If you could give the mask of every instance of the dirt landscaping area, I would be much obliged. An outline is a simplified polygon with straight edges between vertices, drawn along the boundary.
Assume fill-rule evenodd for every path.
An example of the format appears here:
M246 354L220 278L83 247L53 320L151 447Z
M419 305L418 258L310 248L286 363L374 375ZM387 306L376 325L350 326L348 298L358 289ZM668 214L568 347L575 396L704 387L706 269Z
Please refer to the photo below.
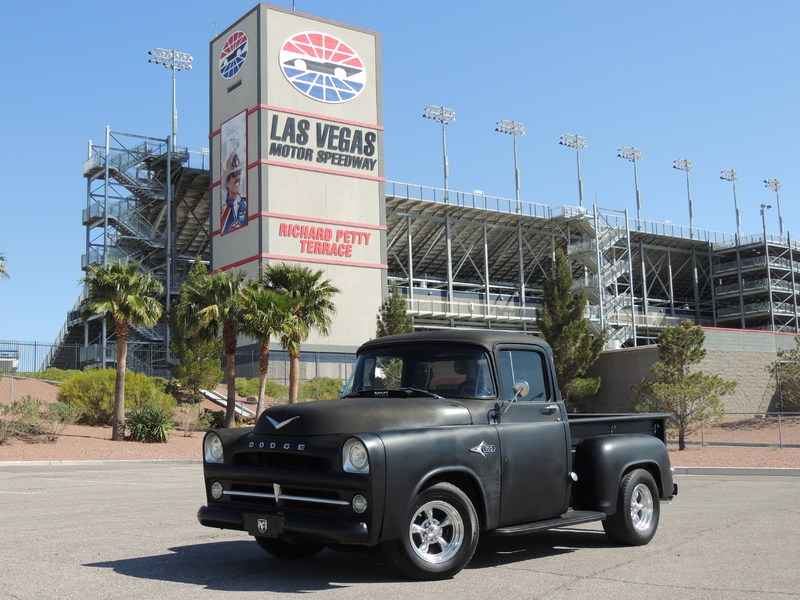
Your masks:
M145 460L201 460L203 432L191 432L188 436L182 431L175 431L167 443L151 444L130 441L120 442L111 441L111 427L68 426L55 443L42 440L30 441L15 439L7 444L0 445L0 461ZM733 467L800 468L800 448L779 448L777 424L763 419L749 419L750 423L738 421L735 426L729 423L703 430L703 438L707 444L724 438L725 430L735 429L737 443L764 443L766 447L720 446L691 446L681 453L672 448L670 452L673 467ZM17 400L28 395L46 402L55 401L58 390L56 386L42 382L15 379L12 399ZM800 442L800 418L790 418L780 425L783 444ZM5 376L0 382L0 403L11 403L11 379ZM691 438L699 439L699 433Z

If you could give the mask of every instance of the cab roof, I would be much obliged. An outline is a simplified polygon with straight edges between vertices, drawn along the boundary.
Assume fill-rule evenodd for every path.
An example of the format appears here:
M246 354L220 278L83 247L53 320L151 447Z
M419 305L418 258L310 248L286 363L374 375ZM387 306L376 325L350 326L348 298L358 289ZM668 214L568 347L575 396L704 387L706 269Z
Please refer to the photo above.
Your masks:
M366 342L358 350L359 354L381 347L401 344L438 343L461 343L481 346L490 351L498 344L516 344L537 345L550 351L550 347L545 341L538 337L527 333L486 330L450 329L425 331L381 337Z

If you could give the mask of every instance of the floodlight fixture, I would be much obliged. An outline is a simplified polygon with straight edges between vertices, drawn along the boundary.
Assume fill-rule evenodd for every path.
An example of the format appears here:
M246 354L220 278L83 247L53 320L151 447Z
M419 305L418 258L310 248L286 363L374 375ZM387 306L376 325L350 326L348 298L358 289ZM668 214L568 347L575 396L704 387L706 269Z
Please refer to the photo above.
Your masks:
M779 193L780 188L781 189L782 185L781 181L777 179L767 179L763 181L765 182L766 187L774 191L776 196L776 202L779 224L779 233L782 238L784 234L784 228L782 215L780 206Z
M641 150L633 147L623 147L618 149L618 156L632 162L633 166L636 199L637 215L637 229L641 230L641 224L640 220L641 216L641 197L638 185L638 179L636 162L643 158L643 154Z
M436 105L428 105L425 110L422 116L435 121L441 123L442 127L443 168L444 174L444 199L445 203L449 203L449 192L448 188L449 170L449 161L447 153L446 136L446 125L456 121L456 114L454 109Z
M176 102L176 72L183 70L191 70L194 58L190 53L157 47L147 52L151 57L148 62L164 66L172 71L172 144L176 145L176 140L178 128L178 116Z
M432 119L445 125L456 121L456 114L454 109L444 107L435 105L430 105L425 108L424 116L422 117Z
M580 161L580 150L587 148L587 142L585 137L574 134L566 134L561 136L559 144L576 150L576 157L578 180L579 206L583 206L584 194L583 184L581 176Z
M496 122L496 127L495 131L511 135L513 139L514 162L515 182L516 212L521 214L520 189L520 172L518 166L517 141L517 137L525 135L525 125L520 122L505 120L501 120Z
M689 159L680 158L675 160L673 168L686 172L686 183L689 212L690 238L694 238L694 216L693 205L690 190L689 172L693 169L693 164Z
M738 245L740 238L740 233L741 219L736 190L736 182L739 176L738 171L727 169L721 171L720 179L731 182L732 186L734 201L736 224L736 240Z
M165 259L166 276L165 295L166 312L170 311L172 289L171 289L173 265L172 256L173 252L172 237L172 206L174 199L174 187L172 181L172 151L177 142L178 120L178 114L176 100L176 72L183 70L191 70L194 58L190 53L157 47L147 52L151 57L148 62L164 66L172 71L172 79L171 135L167 137L166 186L166 226ZM170 328L167 322L166 334L167 360L170 361Z

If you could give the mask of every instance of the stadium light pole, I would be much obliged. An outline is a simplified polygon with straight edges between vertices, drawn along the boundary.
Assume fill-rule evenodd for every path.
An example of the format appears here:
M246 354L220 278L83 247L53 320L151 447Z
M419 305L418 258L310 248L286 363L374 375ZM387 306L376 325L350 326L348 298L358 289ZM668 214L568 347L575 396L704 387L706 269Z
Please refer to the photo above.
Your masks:
M784 234L784 229L782 215L780 206L779 195L779 191L782 186L781 181L777 179L767 179L763 181L767 187L775 192L776 198L776 204L779 223L779 234L782 238Z
M163 66L172 71L172 99L171 122L171 134L167 139L166 184L166 223L165 266L166 275L165 288L165 304L166 312L168 315L171 307L172 261L172 208L174 192L172 182L172 154L177 140L178 124L178 116L176 100L176 74L179 70L192 70L193 56L189 53L157 47L150 50L148 62ZM170 357L170 334L169 319L166 323L166 355L168 362Z
M692 169L693 165L691 161L687 159L679 158L674 161L674 168L686 172L686 185L688 202L689 212L690 238L694 237L694 230L693 220L694 216L693 211L693 204L690 191L690 186L689 173Z
M760 204L760 212L762 220L762 227L764 240L765 262L767 269L767 287L768 295L771 331L775 330L773 305L772 292L772 286L770 269L769 246L767 238L766 215L766 210L772 208L772 206L768 204Z
M641 216L641 197L639 189L636 162L642 159L643 155L641 150L633 147L623 147L618 150L618 156L632 162L633 166L637 213L637 229L641 231L641 224L640 220Z
M740 237L740 230L741 220L737 196L735 183L738 179L738 172L730 169L721 171L720 179L728 181L732 183L732 187L734 200L736 223L736 242L739 243Z
M578 181L579 202L579 206L583 207L584 195L584 190L581 176L580 159L580 149L587 149L587 142L585 137L574 134L566 134L561 136L559 144L576 150L576 157Z
M525 135L525 124L514 121L502 120L497 122L495 131L512 135L513 141L514 163L515 175L516 212L521 214L520 191L520 172L518 166L517 141L517 137Z
M449 203L448 181L449 175L449 162L447 154L446 135L446 125L456 121L454 109L444 107L435 105L428 105L422 117L431 119L442 124L443 161L444 179L444 195L445 203Z

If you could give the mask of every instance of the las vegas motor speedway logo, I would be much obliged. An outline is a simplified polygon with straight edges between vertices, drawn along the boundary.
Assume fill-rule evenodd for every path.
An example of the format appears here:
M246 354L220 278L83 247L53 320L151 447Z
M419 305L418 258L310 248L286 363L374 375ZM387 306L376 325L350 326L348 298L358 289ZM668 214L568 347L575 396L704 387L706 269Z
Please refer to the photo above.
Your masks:
M350 46L332 35L314 32L303 32L292 36L284 42L279 54L280 66L287 80L299 91L310 98L327 103L344 103L356 97L364 88L366 80L366 72L362 60Z
M241 31L236 31L229 36L225 43L219 59L219 67L220 73L224 78L229 79L235 76L241 69L247 57L248 45L248 39L246 34Z

